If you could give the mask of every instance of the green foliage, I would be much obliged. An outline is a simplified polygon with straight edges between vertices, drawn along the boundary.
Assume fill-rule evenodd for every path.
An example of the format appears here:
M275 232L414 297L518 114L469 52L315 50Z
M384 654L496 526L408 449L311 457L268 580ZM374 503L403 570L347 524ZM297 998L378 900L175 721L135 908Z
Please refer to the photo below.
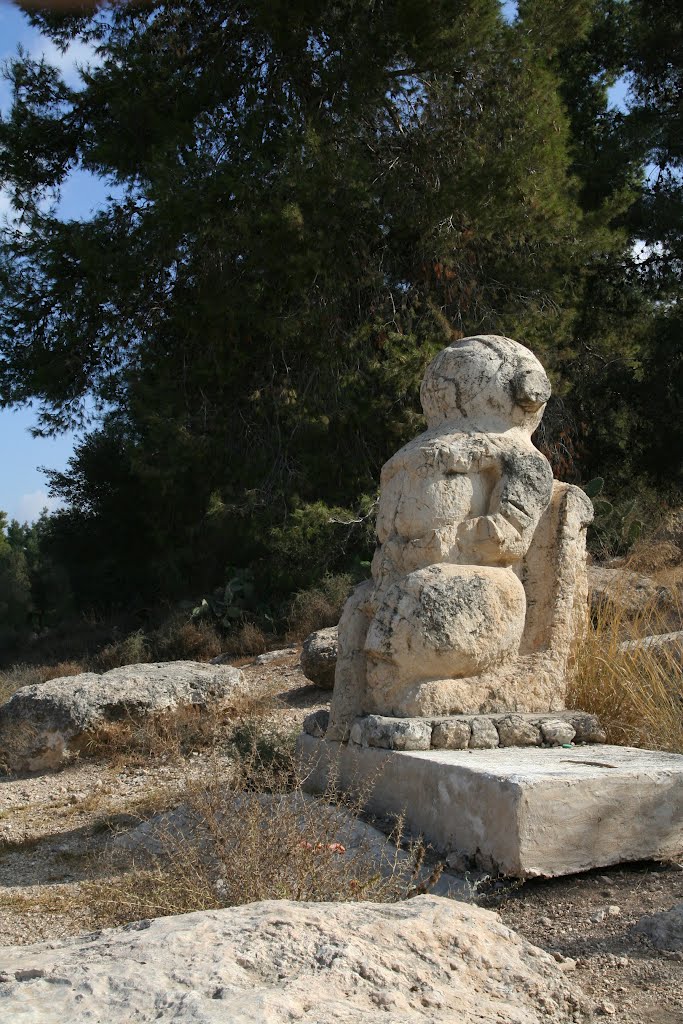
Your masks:
M604 479L597 477L587 483L583 489L593 503L595 518L589 529L589 542L592 549L602 556L608 555L613 556L622 554L635 544L640 537L645 527L642 517L641 503L638 497L612 502L603 497Z
M234 625L236 621L242 619L246 613L255 611L257 606L253 571L249 569L229 570L230 580L223 586L216 588L210 596L202 599L201 603L192 610L192 620L199 621L205 619L212 620L225 628L229 628Z
M51 489L64 503L40 538L44 596L31 576L32 606L46 619L57 613L62 566L80 608L135 607L205 593L209 618L238 622L255 598L231 584L215 596L216 566L250 566L256 591L273 602L368 560L371 547L371 498L384 460L422 427L418 382L436 350L467 333L504 332L527 343L550 368L557 397L542 440L557 469L579 479L604 473L611 494L629 493L634 481L676 495L683 481L672 477L670 450L682 440L680 327L681 193L680 72L661 39L678 55L681 19L672 0L571 0L560 5L524 0L513 24L505 23L497 0L401 2L154 0L71 11L34 11L29 16L61 47L80 40L97 44L102 62L71 89L47 62L21 53L7 67L14 104L0 122L0 182L11 194L15 218L0 236L0 405L37 402L44 433L83 421L88 395L107 411L78 447L65 473L51 473ZM90 171L117 185L102 211L74 222L61 219L53 203L74 167ZM625 72L632 76L628 111L609 108L608 89Z
M264 570L271 585L282 594L309 587L326 576L352 566L361 567L364 560L367 567L374 543L374 500L364 496L360 502L359 514L355 515L347 509L327 506L323 501L295 508L281 526L272 527L267 541L273 562Z
M30 630L30 615L32 608L30 581L25 558L22 551L13 548L7 543L1 543L0 548L0 648L12 647Z
M49 517L45 513L32 525L14 520L8 523L6 514L0 511L0 649L13 647L25 640L32 630L39 630L60 620L70 609L71 596L64 568L54 562L46 548L46 540L50 527Z

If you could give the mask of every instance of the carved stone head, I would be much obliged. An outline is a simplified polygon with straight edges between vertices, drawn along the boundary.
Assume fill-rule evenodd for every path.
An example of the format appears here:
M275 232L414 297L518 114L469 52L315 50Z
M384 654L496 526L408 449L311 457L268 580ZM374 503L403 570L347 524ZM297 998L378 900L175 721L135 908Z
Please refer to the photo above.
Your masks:
M541 363L526 347L510 339L499 336L475 336L458 341L441 351L428 367L421 388L421 404L430 429L446 423L456 425L468 431L487 430L502 430L519 427L530 435L538 425L551 392L550 383Z

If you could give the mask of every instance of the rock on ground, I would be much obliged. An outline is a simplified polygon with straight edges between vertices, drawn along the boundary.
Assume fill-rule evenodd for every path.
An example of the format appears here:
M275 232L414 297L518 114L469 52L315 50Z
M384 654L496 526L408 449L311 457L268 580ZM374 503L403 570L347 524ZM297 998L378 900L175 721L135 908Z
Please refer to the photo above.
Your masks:
M159 1019L207 1024L274 1024L287 1021L350 1024L385 1022L444 1024L535 1024L588 1019L554 959L503 925L495 913L431 896L423 896L398 904L319 904L270 901L232 908L157 919L63 941L0 950L0 1018L31 1024L63 1024L151 1022Z
M338 627L334 626L311 633L304 641L301 657L301 667L305 676L321 688L331 690L334 686L336 665L338 649Z
M677 631L669 633L649 636L638 639L620 643L619 650L636 654L643 650L648 650L660 658L667 664L673 665L674 660L683 665L683 631Z
M622 612L628 619L641 613L649 606L658 607L664 613L674 613L676 608L676 597L670 589L657 583L651 577L619 568L613 568L590 565L588 571L589 599L592 613L596 614L605 605L611 606Z
M227 666L216 666L187 661L137 664L116 668L102 674L88 673L54 679L19 689L0 709L0 762L13 771L38 770L59 766L70 748L86 732L109 722L187 707L206 708L229 697L242 696L245 690L243 674L237 669Z
M646 936L657 949L679 952L683 952L683 901L674 905L670 910L641 918L633 930Z

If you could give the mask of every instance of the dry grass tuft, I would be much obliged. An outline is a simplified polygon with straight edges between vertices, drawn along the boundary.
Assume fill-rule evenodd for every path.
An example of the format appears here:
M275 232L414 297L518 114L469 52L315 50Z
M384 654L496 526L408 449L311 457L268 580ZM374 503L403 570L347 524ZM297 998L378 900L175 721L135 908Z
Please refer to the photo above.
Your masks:
M625 565L629 570L649 574L655 574L664 569L680 566L683 559L683 554L676 544L667 540L655 541L638 541L631 550L625 560Z
M16 691L26 686L43 683L51 679L76 675L88 670L80 662L70 661L64 661L51 665L31 665L19 663L4 671L0 671L0 703L7 701Z
M659 584L678 591L683 601L683 506L676 509L671 509L666 513L653 533L637 540L623 561L624 568L632 571L649 575Z
M325 576L317 586L297 593L292 600L288 616L288 630L285 636L288 642L303 641L310 633L320 629L336 625L339 621L343 607L351 591L353 585L351 576L347 574Z
M632 639L670 632L670 610L664 610L656 600L651 600L633 617L613 602L605 602L593 614L591 622L577 645L567 699L568 706L597 714L606 730L608 742L683 753L683 691L682 650L671 646L641 646ZM625 646L624 637L630 637L631 647Z
M104 672L124 665L157 661L189 660L198 661L208 661L222 652L222 640L212 623L188 621L185 617L174 617L158 629L147 633L140 629L103 647L92 659L92 670L98 672Z
M89 913L92 882L81 882L76 886L65 884L53 884L36 887L30 892L15 893L8 891L0 894L0 911L22 914L46 914L63 915L69 923L74 914L87 914L82 924L94 926L94 922Z
M221 637L212 623L189 621L182 618L176 618L171 620L153 635L152 644L153 661L182 660L207 661L219 655L223 650Z
M147 637L141 628L120 640L114 641L104 646L92 659L92 670L101 673L128 664L146 663L152 661L152 649Z
M79 754L86 756L111 761L119 768L123 766L143 765L155 760L178 761L196 752L208 749L217 749L231 742L246 723L256 722L273 712L276 706L274 698L268 695L258 696L241 696L237 699L210 710L186 705L166 712L139 716L130 715L122 719L105 723L85 734L79 745Z
M183 795L182 806L176 813L160 817L153 830L146 828L143 845L111 853L105 881L89 886L90 899L100 925L116 925L143 918L239 905L265 899L393 902L416 892L416 878L422 867L424 848L414 844L407 856L386 840L380 847L358 839L356 818L368 795L371 780L351 796L338 794L333 781L321 800L303 793L304 779L287 739L253 730L248 744L236 752L231 775L223 771L199 785L189 783ZM402 823L398 821L393 841L400 843Z
M236 657L250 657L266 652L271 644L271 639L255 622L245 621L238 627L230 632L223 641L223 651Z

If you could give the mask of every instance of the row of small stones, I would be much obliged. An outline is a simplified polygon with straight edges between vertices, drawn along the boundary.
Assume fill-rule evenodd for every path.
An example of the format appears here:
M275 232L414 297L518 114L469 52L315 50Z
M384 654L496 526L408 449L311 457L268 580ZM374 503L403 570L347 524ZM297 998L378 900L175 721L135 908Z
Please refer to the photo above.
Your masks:
M432 723L428 720L389 720L376 716L370 716L355 722L351 730L350 741L359 745L381 746L396 749L481 749L511 746L555 746L572 743L576 736L576 730L569 722L558 719L551 719L536 723L510 717L495 721L487 717L475 717L469 721L456 719Z
M399 719L370 714L355 720L350 733L350 742L360 746L370 746L401 750L454 749L487 749L514 746L559 746L574 742L603 743L606 738L598 719L593 715L578 712L572 720L552 717L533 719L514 714L499 717L477 716L466 718L453 717L440 720L418 719ZM324 736L327 726L329 712L321 710L307 717L303 729L312 736Z

